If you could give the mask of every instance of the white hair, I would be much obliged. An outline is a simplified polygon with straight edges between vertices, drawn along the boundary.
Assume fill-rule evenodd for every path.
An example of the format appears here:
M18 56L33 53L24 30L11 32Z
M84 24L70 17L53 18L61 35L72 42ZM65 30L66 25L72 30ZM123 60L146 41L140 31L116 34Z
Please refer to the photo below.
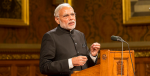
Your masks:
M54 12L54 16L56 17L59 16L59 10L63 7L71 7L70 4L66 3L61 3L63 4L59 4L56 8Z

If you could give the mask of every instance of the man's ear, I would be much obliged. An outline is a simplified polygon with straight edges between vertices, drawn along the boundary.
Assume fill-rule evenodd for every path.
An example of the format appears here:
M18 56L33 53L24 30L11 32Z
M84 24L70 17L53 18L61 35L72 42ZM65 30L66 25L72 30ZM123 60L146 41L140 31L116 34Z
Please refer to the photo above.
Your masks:
M61 24L59 22L59 18L57 17L55 17L55 20L57 24Z

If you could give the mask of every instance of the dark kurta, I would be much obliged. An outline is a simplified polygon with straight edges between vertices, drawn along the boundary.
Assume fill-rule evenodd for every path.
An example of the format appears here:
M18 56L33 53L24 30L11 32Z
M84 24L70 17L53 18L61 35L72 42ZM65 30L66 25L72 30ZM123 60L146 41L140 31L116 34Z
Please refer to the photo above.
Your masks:
M89 54L89 50L86 43L85 37L83 33L75 29L70 32L70 31L64 29L59 26L54 29L50 31L47 32L43 37L41 46L40 57L40 70L42 74L47 74L49 76L70 76L71 73L73 73L73 71L79 71L85 69L94 65L96 65L95 64L91 58L90 58ZM76 66L71 69L69 69L68 59L73 57L80 56L78 55L87 56L88 60L85 65L81 67L82 66Z

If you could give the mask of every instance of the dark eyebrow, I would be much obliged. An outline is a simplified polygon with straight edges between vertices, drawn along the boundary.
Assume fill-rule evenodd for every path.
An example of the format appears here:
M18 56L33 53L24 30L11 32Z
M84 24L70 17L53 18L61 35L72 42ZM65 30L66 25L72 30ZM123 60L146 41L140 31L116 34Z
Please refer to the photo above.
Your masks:
M75 14L75 12L71 13L69 14ZM63 14L66 15L70 15L68 14Z
M62 15L65 16L70 15L68 14L64 14L66 15Z
M63 16L70 15L68 14L64 14Z

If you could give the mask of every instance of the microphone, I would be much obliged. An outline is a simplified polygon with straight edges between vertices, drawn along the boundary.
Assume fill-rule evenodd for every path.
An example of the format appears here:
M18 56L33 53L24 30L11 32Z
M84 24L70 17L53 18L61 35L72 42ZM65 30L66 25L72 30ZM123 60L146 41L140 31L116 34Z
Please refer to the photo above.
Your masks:
M121 37L112 35L111 38L111 40L116 41L125 42Z
M127 43L128 47L131 60L132 66L133 71L134 75L135 76L135 73L132 60L130 51L129 44L121 38L122 37L112 35L111 38L111 40L115 41L119 41L122 42L122 61L123 59L123 42ZM122 63L121 65L121 76L122 76Z

